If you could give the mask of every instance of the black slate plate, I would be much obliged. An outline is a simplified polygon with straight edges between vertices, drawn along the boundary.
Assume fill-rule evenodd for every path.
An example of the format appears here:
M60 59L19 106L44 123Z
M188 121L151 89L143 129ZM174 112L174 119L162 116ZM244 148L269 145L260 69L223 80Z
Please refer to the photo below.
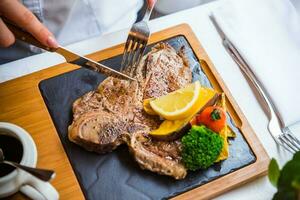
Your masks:
M226 160L202 171L190 172L184 180L177 181L170 177L160 175L140 169L129 153L125 145L121 146L113 152L103 155L99 155L85 150L69 141L67 135L67 128L72 120L72 114L71 110L72 104L77 98L94 89L106 76L84 69L79 69L40 82L39 87L53 121L65 150L71 163L86 199L92 200L101 199L105 200L114 199L163 199L171 197L187 191L255 162L256 158L239 130L234 126L233 122L230 118L228 122L237 135L235 139L230 141L230 157ZM203 86L212 87L206 76L201 69L201 67L190 46L184 36L176 36L165 41L178 50L182 46L186 47L185 51L190 63L190 66L193 71L193 80L200 80ZM101 62L115 68L120 65L121 60L121 56L117 56Z

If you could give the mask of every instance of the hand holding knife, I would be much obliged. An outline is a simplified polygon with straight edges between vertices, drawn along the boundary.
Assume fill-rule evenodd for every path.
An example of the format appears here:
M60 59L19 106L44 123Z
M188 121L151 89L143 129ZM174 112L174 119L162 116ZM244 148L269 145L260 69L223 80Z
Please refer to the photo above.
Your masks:
M78 65L85 68L110 76L126 80L130 80L134 81L135 79L127 75L117 71L100 63L94 61L86 57L82 56L79 55L61 46L57 48L51 48L44 45L36 39L29 33L17 26L15 24L4 18L2 18L2 19L10 30L14 34L16 38L27 43L31 44L35 46L43 49L47 51L59 53L61 55L65 58L67 62Z

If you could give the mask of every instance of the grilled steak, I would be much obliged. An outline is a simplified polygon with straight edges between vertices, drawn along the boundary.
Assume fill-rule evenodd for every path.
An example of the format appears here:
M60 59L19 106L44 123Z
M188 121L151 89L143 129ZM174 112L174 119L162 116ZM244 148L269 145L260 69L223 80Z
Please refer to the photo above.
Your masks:
M150 116L143 111L143 99L161 96L178 89L191 82L192 78L191 71L184 57L183 51L177 52L167 44L161 43L153 48L148 54L144 56L136 71L124 71L128 74L136 77L137 81L131 82L110 77L106 79L101 83L96 91L89 92L74 102L73 107L73 121L69 128L69 139L88 150L103 153L109 152L113 150L122 143L126 143L136 160L143 169L147 169L162 174L172 176L177 179L185 178L186 170L182 164L180 155L181 145L180 141L165 142L152 140L147 136L150 131L157 128L162 121L156 116Z
M90 151L94 151L100 153L105 153L111 151L121 144L125 142L124 135L126 135L126 129L128 125L133 119L133 110L135 109L136 99L134 93L137 87L137 83L132 82L132 83L113 78L108 78L101 83L97 91L89 92L74 102L73 107L74 118L72 124L69 128L69 139Z
M181 179L185 177L187 173L187 171L184 166L181 162L181 158L180 154L181 150L181 145L180 141L173 141L169 142L163 141L154 141L150 138L142 131L136 132L131 136L131 140L129 145L129 149L142 169L147 169L160 174L172 176L176 179Z

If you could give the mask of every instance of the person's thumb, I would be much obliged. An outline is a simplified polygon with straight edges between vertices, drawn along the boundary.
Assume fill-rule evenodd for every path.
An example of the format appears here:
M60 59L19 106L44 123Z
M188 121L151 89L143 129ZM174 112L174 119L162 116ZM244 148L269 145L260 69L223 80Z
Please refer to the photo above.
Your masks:
M148 1L148 5L151 7L153 7L157 0L146 0Z

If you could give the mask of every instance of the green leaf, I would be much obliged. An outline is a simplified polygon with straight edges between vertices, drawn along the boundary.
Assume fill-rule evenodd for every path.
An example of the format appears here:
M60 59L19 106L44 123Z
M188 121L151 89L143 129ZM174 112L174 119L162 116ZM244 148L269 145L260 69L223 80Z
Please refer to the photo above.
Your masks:
M298 177L300 177L300 160L295 159L293 158L292 160L288 161L282 169L280 173L280 175L277 186L279 187L277 188L288 187L291 189L295 189L292 186L292 182Z
M293 160L296 162L300 162L300 151L296 152L293 156Z
M268 171L268 176L270 181L273 186L277 187L278 181L280 174L279 165L278 167L277 161L273 158L269 164Z
M292 184L292 187L300 191L300 177L299 176L297 177L293 180L291 186Z
M216 121L221 119L221 115L220 117L221 113L220 115L220 110L216 109L215 109L211 112L210 116L213 121Z
M275 194L272 199L273 200L297 200L297 193L296 195L295 191L291 190L281 190L276 193Z
M298 152L294 154L293 159L289 161L285 164L280 172L279 177L277 180L277 186L278 190L276 194L274 195L273 200L295 200L300 193L300 162L300 152ZM270 180L273 179L277 179L273 177L272 176L274 176L274 171L277 171L278 166L276 162L272 160L269 165L269 176L270 182L274 185L273 182L275 182L276 184L276 181L272 181ZM270 179L270 173L271 175L272 179L271 177ZM298 198L299 200L299 195Z

